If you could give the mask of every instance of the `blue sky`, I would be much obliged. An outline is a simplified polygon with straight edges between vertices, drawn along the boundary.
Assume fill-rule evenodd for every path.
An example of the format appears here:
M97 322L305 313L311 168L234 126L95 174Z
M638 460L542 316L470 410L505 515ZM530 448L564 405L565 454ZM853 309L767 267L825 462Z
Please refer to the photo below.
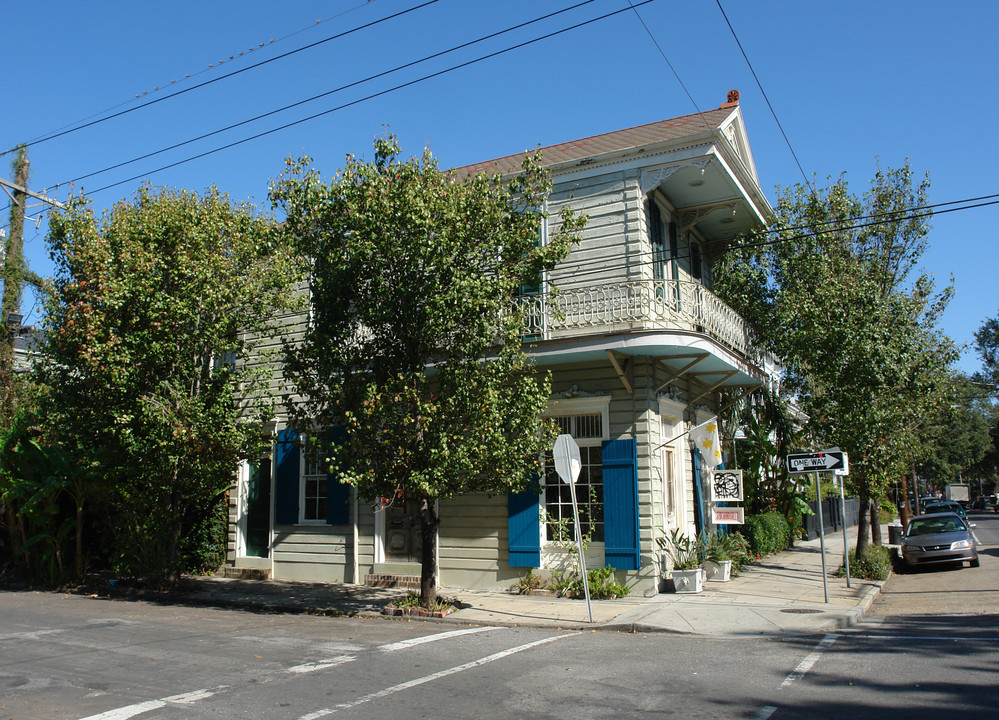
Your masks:
M773 203L776 187L802 182L802 175L715 0L655 0L632 11L627 0L595 0L577 9L188 145L77 182L101 209L132 195L141 181L200 190L214 184L232 196L266 205L267 183L282 171L284 157L308 153L327 176L339 168L346 153L370 156L372 138L390 127L410 155L429 145L445 168L719 106L732 88L737 88L762 186ZM766 2L720 1L805 172L823 179L844 173L856 193L865 190L877 162L896 168L908 158L915 171L931 173L930 201L938 204L998 193L996 143L989 138L999 103L992 78L997 62L994 38L999 4L966 0L959 3L777 0ZM427 0L311 1L213 0L161 2L2 3L5 69L0 85L6 108L0 116L0 151L189 87L416 6ZM565 8L581 0L439 0L407 14L78 131L30 146L31 188L65 199L71 180L280 108ZM922 264L943 285L953 276L957 294L943 320L944 330L958 343L970 343L981 322L999 312L995 277L999 253L994 237L999 205L937 215ZM625 12L391 92L394 87L623 8ZM44 220L26 225L26 253L34 270L49 274ZM348 103L345 108L160 172L161 167ZM969 351L960 364L967 372L979 368L977 357ZM639 14L676 72L675 76L640 21ZM24 309L36 323L38 308L29 298ZM4 197L0 228L8 223ZM0 173L9 180L7 155Z

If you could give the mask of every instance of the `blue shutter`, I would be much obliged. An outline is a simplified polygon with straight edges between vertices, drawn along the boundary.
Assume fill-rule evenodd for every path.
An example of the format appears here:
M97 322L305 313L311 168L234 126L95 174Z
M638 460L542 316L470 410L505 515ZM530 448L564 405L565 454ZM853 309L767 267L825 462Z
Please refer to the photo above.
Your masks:
M541 551L540 542L541 533L540 522L540 493L533 482L532 486L523 492L508 495L508 566L513 567L525 567L536 568L541 566L540 555Z
M639 570L640 564L638 493L637 464L637 441L632 438L604 442L602 446L605 562L618 570Z
M699 448L694 447L692 452L694 501L696 507L695 526L698 535L702 532L705 527L705 517L702 488L701 455Z
M349 524L349 508L350 486L341 482L334 474L328 472L326 485L327 491L327 502L326 507L327 511L326 524ZM346 436L345 427L334 427L328 436L331 443L342 443Z
M299 519L300 451L298 443L298 435L292 428L286 428L278 432L275 455L275 524L296 524Z

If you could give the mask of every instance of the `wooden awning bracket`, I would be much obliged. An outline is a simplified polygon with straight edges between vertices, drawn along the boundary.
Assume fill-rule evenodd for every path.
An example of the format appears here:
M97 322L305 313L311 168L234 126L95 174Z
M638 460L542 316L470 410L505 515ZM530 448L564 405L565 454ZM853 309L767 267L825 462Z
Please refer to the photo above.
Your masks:
M687 409L692 409L695 403L700 399L716 390L733 377L738 374L738 370L733 370L724 373L722 379L713 384L700 394L690 400L687 405Z
M670 356L670 359L692 359L689 363L682 368L678 370L674 367L660 358L655 358L655 362L672 374L669 378L657 388L656 394L660 393L664 389L676 380L681 377L698 364L709 357L709 353L699 353L697 354L691 354Z
M632 378L633 363L631 356L622 355L606 349L606 353L620 380L629 394L634 394Z

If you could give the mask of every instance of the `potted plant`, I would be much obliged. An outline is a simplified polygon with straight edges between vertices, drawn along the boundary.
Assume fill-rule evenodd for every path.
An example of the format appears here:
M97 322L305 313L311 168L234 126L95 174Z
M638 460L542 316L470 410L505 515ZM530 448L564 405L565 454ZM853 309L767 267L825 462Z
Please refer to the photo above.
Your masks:
M703 591L703 570L702 566L703 544L700 538L693 539L681 533L678 529L674 529L668 537L662 537L657 539L658 544L664 552L664 566L670 564L675 593L697 593Z
M706 535L705 550L705 575L707 580L725 582L729 581L731 577L732 559L732 544L729 540L729 535L720 535L716 533L710 533Z

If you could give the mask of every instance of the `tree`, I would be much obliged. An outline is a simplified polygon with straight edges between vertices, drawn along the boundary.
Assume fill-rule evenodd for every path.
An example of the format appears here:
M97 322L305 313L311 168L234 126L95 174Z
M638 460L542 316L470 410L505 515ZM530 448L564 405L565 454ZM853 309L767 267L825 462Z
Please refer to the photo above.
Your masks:
M774 221L766 233L726 256L715 288L753 327L785 363L787 384L809 419L805 429L817 445L837 445L851 455L850 482L868 513L862 513L857 550L859 556L866 547L868 523L872 517L871 534L878 540L876 504L890 482L904 472L911 450L912 428L929 412L947 402L944 391L948 369L957 356L954 346L935 326L951 294L950 286L937 294L929 274L912 274L925 248L929 225L925 212L928 179L916 184L908 164L901 169L879 169L863 197L852 195L843 176L820 191L800 185L780 191Z
M375 142L375 159L368 163L349 156L345 166L329 184L323 183L307 158L289 163L289 176L272 187L272 200L286 211L285 236L313 265L309 284L312 320L301 342L288 345L286 371L304 400L290 408L296 426L305 432L343 427L346 435L330 449L332 469L364 498L411 502L419 508L422 538L421 602L428 607L436 603L436 502L470 491L518 491L540 473L539 457L552 440L552 427L541 419L550 391L549 377L536 372L521 347L522 320L513 301L520 287L540 284L543 273L565 257L584 221L565 210L560 227L544 244L538 242L550 182L534 156L525 160L523 171L507 182L481 175L466 177L441 171L428 149L420 158L398 160L399 146L391 135Z
M272 416L273 406L261 389L266 373L243 362L254 349L254 339L268 332L275 312L292 304L292 287L301 275L294 255L273 241L273 223L211 189L202 196L190 192L141 188L132 202L121 201L97 220L85 198L73 200L51 219L49 241L56 272L47 303L45 361L36 367L37 380L47 389L44 398L50 444L84 450L78 462L110 486L108 521L114 536L114 556L118 571L173 581L184 568L183 543L221 504L238 461L256 453L262 445L261 423Z

